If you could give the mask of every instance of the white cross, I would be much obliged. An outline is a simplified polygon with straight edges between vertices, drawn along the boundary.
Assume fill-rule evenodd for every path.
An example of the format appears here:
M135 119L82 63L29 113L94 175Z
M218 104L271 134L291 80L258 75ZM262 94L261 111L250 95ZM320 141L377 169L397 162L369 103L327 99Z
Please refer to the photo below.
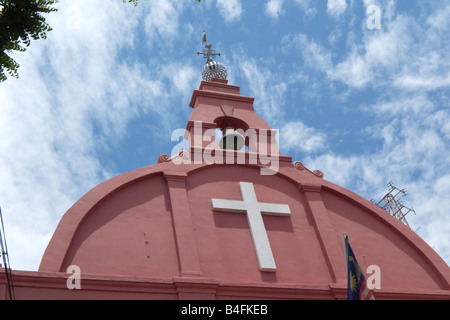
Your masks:
M240 188L243 201L226 200L218 199L212 199L212 206L214 210L228 212L247 213L247 217L259 265L261 271L275 272L276 266L262 217L262 214L277 216L289 216L291 213L288 205L280 204L262 203L258 202L252 182L240 182Z

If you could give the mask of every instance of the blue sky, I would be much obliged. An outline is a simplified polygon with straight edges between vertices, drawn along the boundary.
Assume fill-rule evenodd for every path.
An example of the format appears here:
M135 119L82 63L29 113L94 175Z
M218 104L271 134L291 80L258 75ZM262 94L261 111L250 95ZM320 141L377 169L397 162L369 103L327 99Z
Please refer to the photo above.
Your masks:
M171 141L172 131L185 127L191 111L188 106L192 92L200 83L204 59L195 54L201 49L202 30L206 30L209 43L222 54L217 60L227 67L230 84L240 85L242 94L255 97L255 109L272 127L279 130L281 152L311 168L323 171L326 179L351 190L368 199L380 199L388 190L388 181L410 192L403 202L416 210L417 216L407 216L412 228L449 263L450 259L450 99L450 1L336 0L202 0L201 4L193 0L140 0L137 7L114 0L76 0L57 3L58 12L46 16L53 29L46 40L34 41L25 53L14 54L20 64L19 79L10 78L0 85L0 200L5 221L12 269L37 270L44 250L60 218L74 202L96 185L118 174L156 163L159 153L170 154L177 141ZM368 29L367 20L372 16L365 11L371 4L380 7L380 29Z

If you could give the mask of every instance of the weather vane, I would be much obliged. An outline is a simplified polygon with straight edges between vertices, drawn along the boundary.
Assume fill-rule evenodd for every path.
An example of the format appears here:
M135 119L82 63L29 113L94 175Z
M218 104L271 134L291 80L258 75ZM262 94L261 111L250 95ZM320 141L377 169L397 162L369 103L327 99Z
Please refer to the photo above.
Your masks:
M212 45L213 44L206 44L206 35L205 30L203 30L202 45L205 44L205 50L204 48L202 52L197 52L198 55L203 54L203 57L207 59L206 63L211 62L212 62L214 57L218 55L219 57L220 55L220 53L216 53L215 50L211 49Z
M212 59L216 56L220 56L222 54L214 52L211 48L213 44L207 44L206 39L206 35L205 30L203 30L202 45L206 45L202 52L197 52L198 55L202 54L205 59L206 57L206 63L202 71L202 80L208 81L214 78L226 80L227 78L227 70L222 64Z

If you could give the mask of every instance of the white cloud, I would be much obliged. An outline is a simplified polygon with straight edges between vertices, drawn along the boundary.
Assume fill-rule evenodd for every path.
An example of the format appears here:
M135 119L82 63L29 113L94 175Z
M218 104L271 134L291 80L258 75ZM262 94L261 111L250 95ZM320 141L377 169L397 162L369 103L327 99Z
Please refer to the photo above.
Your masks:
M277 19L284 13L284 10L282 10L283 0L269 0L266 2L265 9L265 14L272 18Z
M365 166L361 163L361 159L354 155L352 156L345 156L334 154L328 153L313 159L307 159L304 163L308 168L321 170L324 174L326 179L341 186L348 186L354 183L355 176L359 177L361 174L362 167Z
M175 36L179 27L179 14L181 10L182 2L178 1L152 0L151 3L146 3L145 1L139 4L139 7L144 6L144 11L147 12L145 19L145 29L151 40L157 33L164 40ZM142 10L142 7L137 9Z
M367 63L364 58L356 53L351 53L348 59L338 64L333 71L327 72L330 78L344 82L348 85L355 87L361 87L367 84L373 78L373 74Z
M450 27L450 5L447 5L445 8L437 10L435 14L429 17L426 22L440 32L446 32Z
M75 3L58 3L59 11L46 17L53 29L46 40L34 41L25 54L18 55L20 79L10 79L1 84L0 91L0 156L0 179L4 187L0 188L0 199L6 226L12 269L37 269L44 250L62 214L81 196L99 183L115 175L114 169L102 163L100 155L126 136L128 122L140 115L152 111L159 126L163 127L173 120L170 101L178 95L186 95L187 86L193 80L193 69L188 65L156 64L151 73L148 66L120 60L121 49L133 50L135 29L145 9L133 7L120 2L80 0ZM151 9L149 15L157 16L158 9L162 16L152 21L152 29L162 35L173 36L173 25L165 27L163 22L171 24L175 11L162 0ZM172 89L169 96L164 87ZM169 80L170 87L162 83ZM179 71L176 78L173 70Z
M316 151L321 149L325 147L326 138L325 134L318 132L313 128L308 127L300 121L286 123L280 130L280 146L287 151L294 150L300 150L307 153Z
M102 122L107 127L116 122L113 115L125 106L120 102L123 91L109 91L116 88L114 67L110 62L114 59L120 39L126 34L130 24L123 22L123 11L117 9L117 15L107 15L99 4L88 1L78 1L79 9L83 13L78 24L69 18L78 10L69 10L61 4L59 13L47 17L53 28L45 41L34 42L25 54L18 57L21 64L19 80L9 79L0 87L0 117L3 121L0 130L0 150L3 155L0 159L0 179L8 186L0 190L4 217L7 223L8 237L12 268L36 269L48 241L62 213L70 207L78 197L101 181L112 175L100 165L96 157L96 144L93 133L93 123ZM117 38L111 38L110 31Z
M257 113L267 121L271 121L271 126L276 126L283 115L282 108L285 102L285 95L287 88L287 83L274 77L274 75L262 62L258 63L252 58L241 57L237 59L234 59L240 62L240 69L248 83L248 84L253 96L258 98L255 101L255 109Z
M415 25L414 21L406 17L399 16L393 22L389 23L385 22L383 30L370 34L365 38L363 46L358 47L354 46L345 60L339 63L330 75L332 79L340 81L350 86L357 87L363 87L369 84L379 86L387 83L391 80L390 76L401 70L401 68L406 62L411 60L412 47L415 46L411 31Z
M326 74L329 79L341 82L351 87L362 88L371 85L376 86L385 85L391 81L393 76L400 74L406 78L398 78L396 85L407 85L411 86L425 84L432 86L445 85L447 81L447 75L429 79L424 84L418 80L414 81L404 67L409 62L415 60L417 53L416 42L412 31L418 27L416 22L409 17L399 16L393 21L386 23L384 29L375 33L371 31L362 39L361 44L352 44L347 53L341 61L333 62L333 52L323 45L311 39L302 33L285 36L282 42L286 48L293 46L302 53L304 63L310 68L318 70ZM449 64L443 59L437 59L436 65L440 63Z
M239 19L242 13L242 6L240 0L217 0L217 7L219 10L221 15L224 17L225 21L230 22Z
M310 18L314 17L317 13L317 11L316 4L314 0L295 0L295 4L296 3L300 6L301 10L305 13L305 17Z
M450 60L449 62L450 55L447 50L435 51L437 50L432 50L418 57L398 74L394 81L394 86L411 91L421 90L430 91L450 86Z
M198 80L200 72L196 69L190 65L186 65L185 63L171 63L173 64L164 65L162 68L162 77L170 79L172 85L170 88L177 92L171 92L171 94L179 94L183 96L183 101L189 101L190 97L192 93L192 89L198 84Z
M344 13L347 7L347 3L346 0L328 0L327 3L327 13L329 13L331 15L336 17L339 16Z
M290 35L285 36L282 40L282 44L284 44L285 48L291 48L293 47L302 52L303 56L304 62L307 66L311 68L315 68L326 73L331 72L333 65L331 57L331 53L325 48L316 42L312 40L309 41L306 35L302 33L300 33L294 36Z
M409 75L401 76L395 80L394 85L400 87L410 90L422 89L429 90L433 90L444 87L450 87L450 73L440 77L436 77L432 76L424 78L424 77L413 76Z

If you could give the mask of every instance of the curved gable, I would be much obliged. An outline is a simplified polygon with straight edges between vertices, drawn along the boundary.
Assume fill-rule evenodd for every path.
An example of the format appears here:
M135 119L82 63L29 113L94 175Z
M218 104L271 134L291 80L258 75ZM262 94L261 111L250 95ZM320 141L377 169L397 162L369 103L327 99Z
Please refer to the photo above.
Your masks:
M295 284L328 291L331 286L345 286L346 278L342 233L348 233L353 248L363 269L371 265L380 266L382 291L440 291L449 289L449 268L441 258L421 239L407 227L375 205L351 192L322 179L321 172L312 172L297 164L282 164L278 173L272 176L262 176L258 165L209 165L187 166L164 162L115 177L88 192L62 218L41 262L40 271L65 272L68 265L77 264L85 274L131 275L147 277L176 277L190 274L224 282ZM289 205L291 213L288 217L262 216L277 268L275 273L260 272L246 213L232 213L213 210L211 199L243 200L239 187L240 182L252 182L258 202Z

